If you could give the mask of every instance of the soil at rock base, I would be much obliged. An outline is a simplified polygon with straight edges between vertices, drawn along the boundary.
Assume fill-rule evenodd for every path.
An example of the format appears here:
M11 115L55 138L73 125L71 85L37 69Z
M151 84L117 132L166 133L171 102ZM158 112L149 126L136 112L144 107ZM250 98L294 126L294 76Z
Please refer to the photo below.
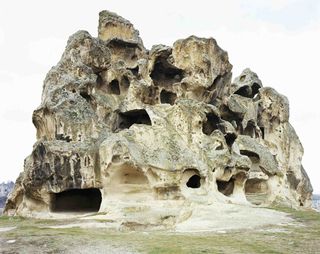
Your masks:
M233 229L202 233L184 233L157 231L142 231L134 232L128 227L123 227L121 231L117 231L104 228L96 228L100 225L107 225L107 221L90 219L83 221L83 228L78 220L46 220L24 219L20 217L0 217L0 253L124 253L318 253L320 246L320 213L313 211L297 211L284 208L275 208L286 213L295 220L282 224L246 229Z

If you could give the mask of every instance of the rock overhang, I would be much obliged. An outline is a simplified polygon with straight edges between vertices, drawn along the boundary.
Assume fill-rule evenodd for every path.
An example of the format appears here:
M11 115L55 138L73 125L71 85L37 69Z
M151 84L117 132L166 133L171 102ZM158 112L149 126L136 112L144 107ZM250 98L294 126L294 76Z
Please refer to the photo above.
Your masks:
M25 170L16 183L15 189L8 201L5 212L14 214L29 215L35 212L52 212L52 194L73 190L99 189L101 193L101 205L98 210L115 212L111 200L122 202L148 200L154 202L182 200L193 203L210 203L215 202L254 205L268 205L280 199L286 204L309 207L312 189L301 164L303 149L297 136L289 122L289 105L286 97L263 85L256 73L247 68L232 82L232 66L229 61L227 52L220 48L215 40L193 36L176 41L172 47L157 44L149 52L144 46L138 32L129 21L109 11L101 11L99 19L99 36L95 38L85 31L79 31L70 37L65 51L59 63L50 70L45 80L41 105L34 111L33 122L37 130L37 140L32 153L25 161Z

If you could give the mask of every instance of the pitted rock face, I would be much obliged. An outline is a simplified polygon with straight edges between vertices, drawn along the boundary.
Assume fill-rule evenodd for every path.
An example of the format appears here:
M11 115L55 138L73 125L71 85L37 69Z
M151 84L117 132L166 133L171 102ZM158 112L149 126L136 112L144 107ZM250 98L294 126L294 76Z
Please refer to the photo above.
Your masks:
M274 202L280 202L293 206L310 207L312 188L301 163L303 148L289 120L289 110L288 99L271 88L264 87L256 74L249 69L244 70L242 74L231 82L231 66L226 52L220 48L214 39L191 37L176 41L172 47L157 44L150 51L145 49L138 32L130 22L111 12L102 11L99 20L99 38L94 38L86 31L80 31L71 36L60 62L50 70L45 80L41 104L33 113L33 122L37 130L37 140L32 153L25 161L25 168L17 180L14 189L5 207L5 213L32 216L42 212L73 211L94 211L107 212L113 218L153 218L152 224L172 225L187 218L180 210L193 204L228 203L254 205L268 205ZM128 216L128 210L137 212Z

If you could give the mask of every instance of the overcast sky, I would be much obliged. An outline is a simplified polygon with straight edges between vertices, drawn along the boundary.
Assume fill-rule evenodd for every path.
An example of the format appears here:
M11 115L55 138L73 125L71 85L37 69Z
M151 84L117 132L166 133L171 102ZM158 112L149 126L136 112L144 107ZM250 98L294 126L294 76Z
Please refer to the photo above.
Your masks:
M33 0L23 1L10 0L0 2L0 82L1 88L0 111L0 127L1 155L0 181L14 180L23 169L23 160L32 150L35 139L35 129L31 121L32 111L39 106L43 80L49 69L59 61L69 36L78 30L87 30L92 36L97 36L98 12L107 9L115 12L131 21L139 31L146 47L150 49L153 44L160 44L172 45L175 40L192 35L215 38L220 46L228 52L230 61L233 65L233 77L238 76L244 68L248 67L257 73L265 86L271 86L289 98L290 104L291 122L298 134L305 149L303 164L311 180L316 193L320 193L320 171L318 158L320 150L319 128L320 124L319 96L320 26L320 0L244 0L172 1L122 1L118 0L88 1L71 0L65 1L37 1Z

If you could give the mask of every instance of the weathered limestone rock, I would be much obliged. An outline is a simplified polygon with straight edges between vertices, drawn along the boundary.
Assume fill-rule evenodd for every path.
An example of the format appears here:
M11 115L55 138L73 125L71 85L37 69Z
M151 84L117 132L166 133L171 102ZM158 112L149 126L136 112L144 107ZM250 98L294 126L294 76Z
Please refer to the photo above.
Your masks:
M14 186L14 183L10 181L11 182L4 182L0 183L0 215L2 212L2 210L4 206L6 201L9 194L12 190Z
M71 36L60 62L52 68L45 79L41 104L33 113L33 122L37 130L37 139L32 153L25 161L25 168L16 182L14 190L6 204L5 213L27 216L49 215L61 211L97 211L106 213L108 219L136 225L147 223L151 225L170 227L189 218L196 205L224 204L231 203L252 206L267 206L277 201L295 207L310 207L312 190L308 177L301 164L303 148L289 120L289 110L288 99L271 88L264 87L256 74L247 69L231 83L232 68L227 55L212 38L206 39L193 36L175 42L172 48L164 45L156 45L149 51L145 49L137 31L130 22L111 12L104 11L100 13L98 38L92 37L88 32L80 31Z

